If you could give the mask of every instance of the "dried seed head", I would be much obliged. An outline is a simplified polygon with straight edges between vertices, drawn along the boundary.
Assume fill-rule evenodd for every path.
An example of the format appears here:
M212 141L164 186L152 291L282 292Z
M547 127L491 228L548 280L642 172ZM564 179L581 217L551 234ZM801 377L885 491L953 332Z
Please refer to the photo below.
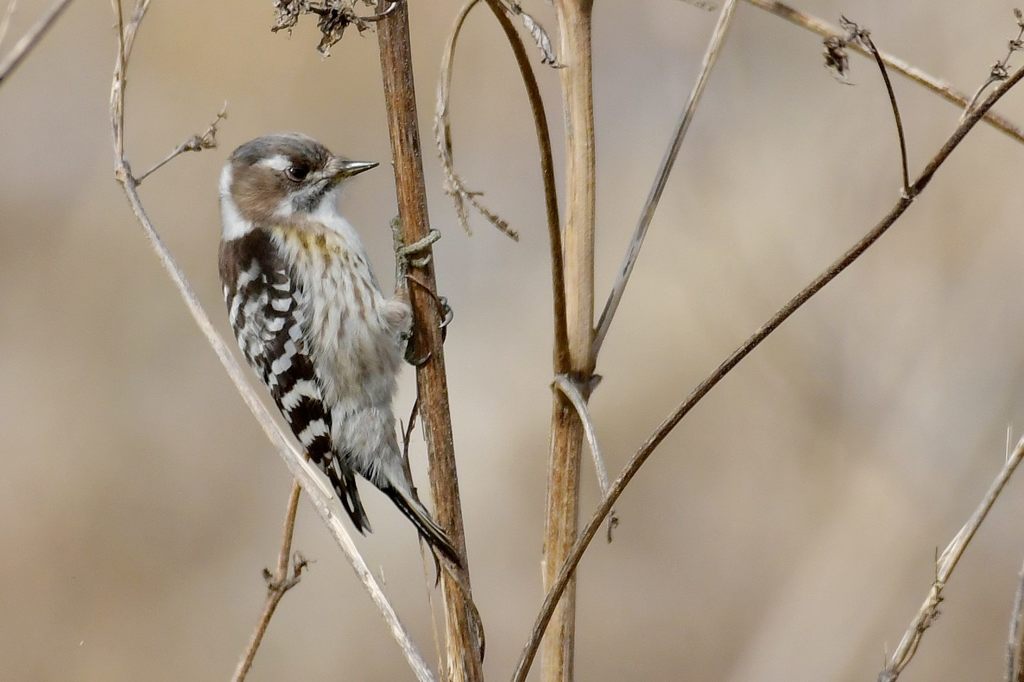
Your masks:
M851 84L849 77L849 58L846 49L847 44L845 40L837 36L831 36L824 41L825 50L824 54L826 67L833 76L837 80L845 84Z

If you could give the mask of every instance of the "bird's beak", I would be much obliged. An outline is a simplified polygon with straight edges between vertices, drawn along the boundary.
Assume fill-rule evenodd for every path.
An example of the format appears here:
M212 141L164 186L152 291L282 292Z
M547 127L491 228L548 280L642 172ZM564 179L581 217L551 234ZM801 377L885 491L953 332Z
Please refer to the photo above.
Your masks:
M332 160L333 171L333 176L339 179L353 176L377 167L379 164L375 162L356 161L338 158Z

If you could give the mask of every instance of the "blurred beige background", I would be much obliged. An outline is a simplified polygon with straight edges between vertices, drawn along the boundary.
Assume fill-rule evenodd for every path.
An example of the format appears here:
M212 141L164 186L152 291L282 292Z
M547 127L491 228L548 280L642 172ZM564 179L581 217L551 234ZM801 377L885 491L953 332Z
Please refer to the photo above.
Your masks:
M578 649L579 680L872 680L929 589L933 557L967 518L1003 461L1007 425L1024 428L1024 310L1019 281L1024 195L1020 190L1021 146L980 125L894 230L755 352L673 433L622 498L616 542L594 544L581 570ZM77 1L22 68L0 90L0 433L0 680L227 680L254 624L265 593L259 570L275 558L289 478L161 271L112 177L107 104L115 41L107 3ZM694 385L786 299L888 210L898 191L898 164L891 114L873 65L853 56L855 88L839 85L823 70L819 39L743 3L598 366L605 379L592 404L610 469L618 470L646 435ZM539 561L549 408L551 324L546 245L532 127L510 56L486 10L470 19L457 62L453 109L459 171L524 235L515 245L479 220L470 238L455 223L432 152L427 159L433 221L446 235L438 246L439 284L457 312L447 347L459 463L476 597L487 629L487 672L506 680L540 602ZM128 86L129 159L142 170L207 123L226 98L231 106L219 149L177 159L141 189L153 217L222 330L226 329L215 264L218 238L217 172L233 146L264 132L297 128L358 159L389 159L375 37L351 32L324 62L308 21L291 37L270 34L270 2L156 2L140 35ZM601 1L596 11L596 101L599 144L599 297L606 293L673 123L694 77L715 16L673 0ZM274 618L251 680L399 680L412 678L370 602L309 507L301 507L296 547L315 562ZM1001 680L1010 604L1024 550L1024 481L1014 480L949 584L942 614L904 680ZM968 91L981 82L1015 30L1009 2L805 0L799 6L834 22L842 12L871 29L877 44ZM376 533L359 541L426 654L433 652L422 571L413 532L380 494L366 493ZM391 278L389 219L397 212L387 167L360 179L344 200L383 279ZM457 4L413 2L414 46L426 148L440 51ZM897 76L914 168L926 161L956 123L956 109ZM50 2L20 0L5 50ZM559 131L557 73L540 68L554 131ZM1005 99L999 110L1024 124L1023 92ZM527 6L554 31L550 8L536 0ZM585 510L597 501L596 482L586 468ZM402 410L412 402L412 372L402 377ZM422 474L423 446L416 443L413 463Z

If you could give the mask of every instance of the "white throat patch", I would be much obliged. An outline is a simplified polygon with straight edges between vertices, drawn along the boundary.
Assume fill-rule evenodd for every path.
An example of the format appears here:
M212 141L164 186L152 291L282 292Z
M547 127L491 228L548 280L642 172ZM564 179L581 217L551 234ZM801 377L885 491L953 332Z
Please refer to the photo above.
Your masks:
M327 192L317 207L311 215L312 219L344 237L350 247L364 254L364 249L358 235L350 223L339 212L338 203L342 187L338 186Z

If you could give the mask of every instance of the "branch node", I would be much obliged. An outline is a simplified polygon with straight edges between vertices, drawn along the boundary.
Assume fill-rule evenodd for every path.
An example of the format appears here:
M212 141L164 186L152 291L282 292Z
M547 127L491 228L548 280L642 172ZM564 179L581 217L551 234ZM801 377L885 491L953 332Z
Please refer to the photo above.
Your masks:
M886 65L959 107L967 106L971 98L945 82L929 74L893 55L882 53L882 58ZM802 12L778 0L744 0L749 4L824 38L838 35L840 30L817 17ZM985 123L1002 132L1018 142L1024 143L1024 131L1005 117L988 110L983 118ZM867 51L855 43L852 48L863 55L868 55Z
M960 119L961 123L976 105L985 91L992 85L1003 81L1009 78L1010 72L1008 67L1010 59L1015 52L1024 49L1024 23L1020 9L1014 9L1014 14L1019 32L1016 37L1008 41L1008 50L1006 56L992 66L988 77L973 95L965 107Z
M852 84L848 78L849 66L846 50L847 45L855 45L872 56L881 74L890 102L897 130L900 151L902 190L904 195L909 195L910 184L906 140L899 108L891 81L886 67L886 63L872 40L870 31L845 17L840 16L840 26L846 33L844 37L833 35L824 40L826 66L837 80L845 84Z
M227 101L225 101L220 110L205 132L201 134L195 134L180 144L166 157L134 180L136 185L141 185L144 180L177 157L187 152L196 152L216 148L217 144L216 136L219 124L227 118Z
M925 599L897 647L878 676L879 682L895 682L916 653L926 630L933 625L940 615L940 606L944 600L942 593L953 572L974 536L1024 457L1024 438L1022 438L993 481L985 495L969 519L954 536L950 543L940 554L937 549L934 563L935 573L931 586Z

